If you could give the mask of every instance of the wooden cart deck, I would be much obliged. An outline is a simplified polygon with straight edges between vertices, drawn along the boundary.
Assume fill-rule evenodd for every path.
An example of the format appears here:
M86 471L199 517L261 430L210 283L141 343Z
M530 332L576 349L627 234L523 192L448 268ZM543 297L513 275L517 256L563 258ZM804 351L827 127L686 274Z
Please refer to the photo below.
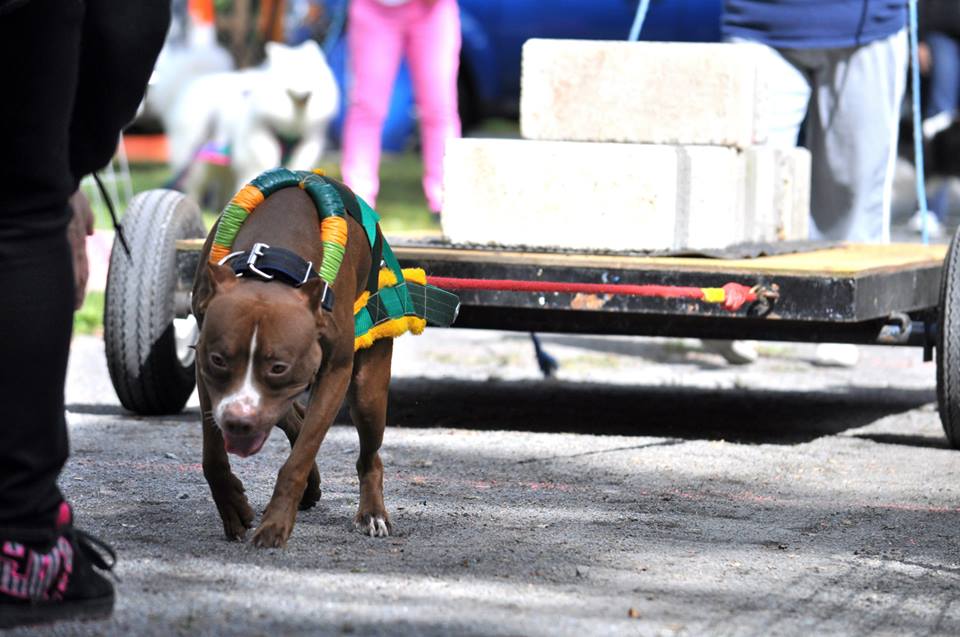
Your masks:
M574 253L527 252L503 249L469 249L450 247L440 247L427 243L419 244L408 239L393 246L398 258L409 260L484 263L518 263L541 266L567 266L629 270L685 270L703 272L823 276L858 275L894 269L934 267L939 268L946 253L946 245L895 244L881 245L853 244L806 252L738 259L725 259L693 257L618 255L603 255Z

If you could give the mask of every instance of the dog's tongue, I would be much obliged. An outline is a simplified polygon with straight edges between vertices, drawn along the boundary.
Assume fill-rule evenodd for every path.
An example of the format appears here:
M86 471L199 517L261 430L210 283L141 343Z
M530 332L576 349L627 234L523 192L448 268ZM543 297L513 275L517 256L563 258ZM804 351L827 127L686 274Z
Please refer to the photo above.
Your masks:
M246 436L236 436L224 435L224 445L227 452L243 457L247 457L255 454L260 450L268 436L267 432L263 432Z

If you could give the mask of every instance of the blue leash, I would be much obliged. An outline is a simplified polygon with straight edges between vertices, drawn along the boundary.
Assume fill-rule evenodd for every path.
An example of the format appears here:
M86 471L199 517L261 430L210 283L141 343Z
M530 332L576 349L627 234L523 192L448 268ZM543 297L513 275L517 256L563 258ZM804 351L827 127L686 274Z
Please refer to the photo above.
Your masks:
M633 24L631 28L628 40L635 43L639 38L646 15L649 8L650 0L640 0Z
M924 164L920 106L920 79L918 55L918 35L917 0L909 0L909 39L911 74L912 109L917 201L921 215L921 240L924 245L929 243L928 225L927 221L929 213L924 183Z

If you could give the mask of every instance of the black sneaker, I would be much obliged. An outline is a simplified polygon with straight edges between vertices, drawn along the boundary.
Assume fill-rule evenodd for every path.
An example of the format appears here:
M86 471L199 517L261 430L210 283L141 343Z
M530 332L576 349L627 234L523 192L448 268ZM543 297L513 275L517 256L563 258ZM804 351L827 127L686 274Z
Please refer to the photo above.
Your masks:
M104 619L111 615L115 597L113 584L96 570L112 571L117 558L112 548L100 540L72 526L72 517L67 508L66 522L44 537L36 532L13 532L10 539L0 538L0 629L66 620L81 620Z

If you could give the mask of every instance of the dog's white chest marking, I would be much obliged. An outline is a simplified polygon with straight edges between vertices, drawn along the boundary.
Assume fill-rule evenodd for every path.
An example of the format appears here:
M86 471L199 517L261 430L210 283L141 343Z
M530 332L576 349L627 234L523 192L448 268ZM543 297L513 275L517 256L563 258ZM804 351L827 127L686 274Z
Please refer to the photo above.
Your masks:
M218 424L222 422L222 418L227 410L243 415L253 415L259 407L261 402L261 393L255 385L253 376L255 355L257 340L258 326L255 326L249 349L249 356L243 382L237 390L223 397L215 409L215 419Z

